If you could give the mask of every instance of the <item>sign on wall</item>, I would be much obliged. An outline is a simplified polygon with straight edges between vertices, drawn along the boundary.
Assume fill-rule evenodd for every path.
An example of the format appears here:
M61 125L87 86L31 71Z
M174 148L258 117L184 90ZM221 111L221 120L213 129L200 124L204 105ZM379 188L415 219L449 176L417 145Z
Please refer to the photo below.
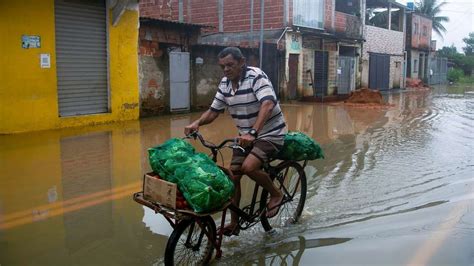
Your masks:
M26 49L33 48L40 48L41 46L40 36L30 35L22 35L22 48Z
M40 54L40 64L41 68L49 68L51 67L50 54Z
M300 53L301 49L301 36L297 34L291 33L288 35L289 39L289 40L287 44L287 49L289 52L290 53Z

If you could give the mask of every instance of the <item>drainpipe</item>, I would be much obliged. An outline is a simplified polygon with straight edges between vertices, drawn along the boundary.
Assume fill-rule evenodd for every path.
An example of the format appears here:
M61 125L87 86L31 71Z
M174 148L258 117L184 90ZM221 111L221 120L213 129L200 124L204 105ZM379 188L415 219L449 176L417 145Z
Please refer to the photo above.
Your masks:
M179 0L178 5L179 23L180 22L184 22L184 14L183 10L184 8L183 4L183 0Z
M251 41L251 45L253 45L253 41L254 37L253 34L254 24L253 26L254 20L254 0L251 0L250 7L250 31Z
M276 43L277 45L277 47L280 41L287 31L287 30L292 28L289 27L285 27L285 28L280 37L278 38Z
M219 32L223 32L224 30L224 11L224 0L219 0L218 5L218 14L219 28Z
M391 6L392 8L391 3L389 3L388 10L388 30L391 30Z

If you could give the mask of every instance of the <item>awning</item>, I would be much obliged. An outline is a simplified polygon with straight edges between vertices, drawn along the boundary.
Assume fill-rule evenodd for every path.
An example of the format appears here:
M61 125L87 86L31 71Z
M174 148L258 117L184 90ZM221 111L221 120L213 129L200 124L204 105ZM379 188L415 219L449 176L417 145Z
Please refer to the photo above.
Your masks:
M177 27L193 29L208 28L213 28L213 26L199 24L189 23L182 22L169 20L159 19L147 17L140 17L140 24L143 25L153 25L162 26Z
M221 33L215 33L204 36L202 36L198 42L201 45L229 46L236 46L246 48L258 48L260 41L260 32L261 31L257 30L252 32L243 32ZM265 43L277 43L284 33L285 29L278 29L274 30L264 30L263 34L263 38Z

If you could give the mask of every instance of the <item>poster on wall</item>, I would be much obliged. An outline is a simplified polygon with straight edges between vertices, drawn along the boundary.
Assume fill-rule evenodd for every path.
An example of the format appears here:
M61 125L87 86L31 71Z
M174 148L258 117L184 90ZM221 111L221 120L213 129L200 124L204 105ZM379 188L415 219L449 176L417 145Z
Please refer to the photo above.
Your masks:
M26 49L35 48L39 48L41 47L40 36L30 35L22 35L22 48Z
M50 58L50 54L40 54L40 64L41 68L49 68L51 67Z

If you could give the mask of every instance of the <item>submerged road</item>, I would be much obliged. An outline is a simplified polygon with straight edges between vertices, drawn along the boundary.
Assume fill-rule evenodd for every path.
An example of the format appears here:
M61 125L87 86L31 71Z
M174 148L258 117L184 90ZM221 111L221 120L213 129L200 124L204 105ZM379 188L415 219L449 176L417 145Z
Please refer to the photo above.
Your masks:
M222 258L213 263L227 265L241 264L292 265L474 265L474 89L436 88L432 90L412 90L383 95L392 106L381 108L364 108L334 104L283 104L282 108L290 129L304 132L318 141L325 151L326 159L310 162L306 170L308 181L308 195L301 222L296 225L276 229L276 234L268 235L258 226L243 232L239 236L225 239ZM149 170L147 148L160 144L172 137L181 137L183 127L200 114L164 116L135 121L79 128L0 136L0 265L161 265L167 239L172 229L164 219L131 200L131 194L141 189L141 176ZM214 143L236 134L230 116L222 115L213 125L202 128L202 134ZM254 184L245 179L243 201L248 201ZM228 164L231 155L228 151L223 154L224 164ZM200 151L206 151L196 142L192 143Z

